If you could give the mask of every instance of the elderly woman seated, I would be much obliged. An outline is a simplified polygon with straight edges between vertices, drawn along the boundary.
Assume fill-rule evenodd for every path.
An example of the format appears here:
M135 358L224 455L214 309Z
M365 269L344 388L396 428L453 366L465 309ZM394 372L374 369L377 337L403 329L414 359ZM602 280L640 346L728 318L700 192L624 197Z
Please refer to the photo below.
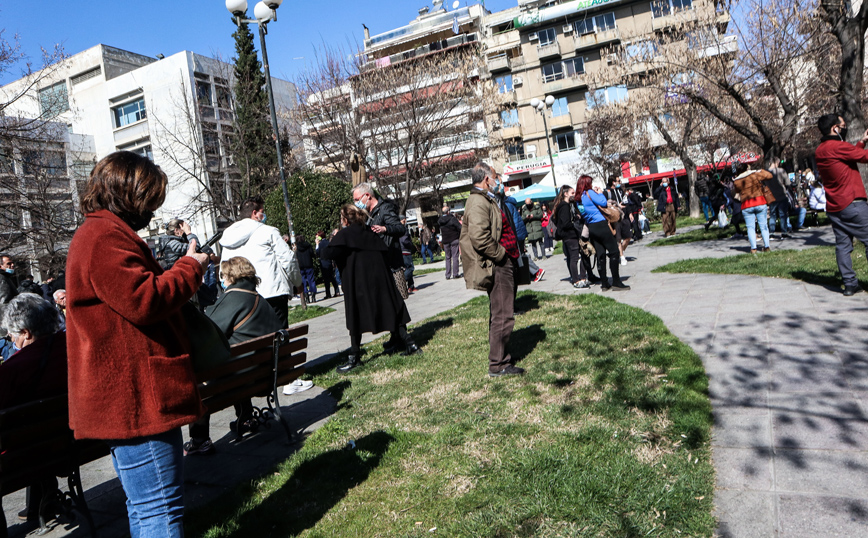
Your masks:
M67 365L65 332L59 332L60 318L54 306L37 294L23 293L12 299L3 312L2 324L8 331L16 352L0 365L0 410L44 398L60 395L67 392ZM43 489L48 490L57 488L55 477L48 477L40 484L35 484L27 489L27 507L18 514L20 519L33 520L38 519L38 511ZM4 535L5 521L0 536Z

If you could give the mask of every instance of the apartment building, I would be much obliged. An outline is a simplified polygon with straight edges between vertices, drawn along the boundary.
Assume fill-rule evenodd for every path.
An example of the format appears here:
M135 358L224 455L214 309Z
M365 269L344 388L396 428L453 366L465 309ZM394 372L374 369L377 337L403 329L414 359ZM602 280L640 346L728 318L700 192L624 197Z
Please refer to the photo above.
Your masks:
M234 135L232 87L233 83L233 66L189 51L183 51L167 57L151 57L100 44L65 59L40 80L38 86L27 90L26 98L19 99L5 110L6 115L35 118L46 118L65 126L69 133L86 137L91 141L92 151L88 160L75 159L70 165L76 167L77 175L85 177L99 159L115 151L128 150L150 158L168 174L169 182L166 200L147 229L140 232L144 236L153 236L160 232L164 222L176 217L186 219L202 240L209 238L226 222L218 217L203 186L242 181L228 151L230 138ZM295 106L296 92L291 83L278 79L272 79L278 108ZM0 88L0 103L28 87L31 79L21 79Z
M518 6L485 16L486 49L488 69L502 96L503 106L493 124L505 142L506 156L502 166L510 188L516 189L539 183L555 186L574 181L572 170L582 167L583 128L588 110L625 99L636 89L621 83L591 90L589 75L608 65L656 46L656 35L677 24L696 18L698 9L716 9L713 0L588 0L570 1L518 0ZM530 105L533 98L543 100L550 95L555 101L542 112ZM725 12L719 12L721 32L729 18ZM657 172L657 162L650 167Z

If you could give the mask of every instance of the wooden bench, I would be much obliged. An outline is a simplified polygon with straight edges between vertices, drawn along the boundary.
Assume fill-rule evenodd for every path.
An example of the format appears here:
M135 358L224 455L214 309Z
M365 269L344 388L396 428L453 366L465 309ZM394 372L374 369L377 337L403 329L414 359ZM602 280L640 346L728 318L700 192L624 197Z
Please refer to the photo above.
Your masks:
M110 447L102 441L88 440L74 440L72 431L68 427L68 394L32 402L0 411L0 497L4 496L39 482L58 477L68 478L68 491L64 492L58 488L44 493L40 504L38 536L49 532L45 516L49 509L74 520L73 508L83 515L91 536L96 536L95 527L84 498L79 471L80 466L108 455Z
M75 440L68 426L68 394L63 394L0 411L0 498L38 482L58 477L68 478L68 491L57 490L45 492L40 506L39 535L49 532L44 515L49 505L70 519L74 519L73 508L83 515L91 536L96 536L95 526L85 501L80 478L80 466L110 454L108 445L100 440ZM214 413L246 399L262 396L266 397L267 408L253 408L256 425L268 425L268 420L279 420L291 442L294 437L280 410L277 388L293 381L303 374L306 355L308 325L287 329L232 346L232 360L197 374L198 387L208 412Z
M283 330L231 346L232 357L230 361L197 374L198 388L208 412L212 414L253 397L265 397L267 408L253 408L253 418L257 427L261 425L269 426L268 420L276 420L281 423L291 443L293 439L292 433L280 410L278 388L295 380L303 374L306 355L308 325L301 325L287 330Z

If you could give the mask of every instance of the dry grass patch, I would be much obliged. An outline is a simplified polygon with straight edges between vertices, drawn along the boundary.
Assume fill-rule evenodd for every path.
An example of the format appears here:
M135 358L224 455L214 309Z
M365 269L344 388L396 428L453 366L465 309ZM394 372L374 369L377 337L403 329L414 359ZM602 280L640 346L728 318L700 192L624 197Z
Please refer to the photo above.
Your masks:
M377 371L370 375L370 382L379 386L388 384L394 382L408 379L414 376L418 371L414 369L403 370L389 369Z

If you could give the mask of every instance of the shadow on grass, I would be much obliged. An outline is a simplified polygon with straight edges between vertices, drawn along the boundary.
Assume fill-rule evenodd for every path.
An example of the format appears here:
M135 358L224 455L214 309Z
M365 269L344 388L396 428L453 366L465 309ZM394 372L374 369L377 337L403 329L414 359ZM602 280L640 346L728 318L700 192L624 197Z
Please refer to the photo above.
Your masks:
M235 517L232 536L246 537L251 536L295 536L313 527L354 488L365 482L373 471L378 467L394 438L383 431L375 431L355 441L355 448L348 447L328 451L301 463L280 488L268 495L263 502Z
M514 331L510 339L510 351L515 360L519 361L530 355L536 348L538 344L546 339L546 333L541 324L534 324Z

